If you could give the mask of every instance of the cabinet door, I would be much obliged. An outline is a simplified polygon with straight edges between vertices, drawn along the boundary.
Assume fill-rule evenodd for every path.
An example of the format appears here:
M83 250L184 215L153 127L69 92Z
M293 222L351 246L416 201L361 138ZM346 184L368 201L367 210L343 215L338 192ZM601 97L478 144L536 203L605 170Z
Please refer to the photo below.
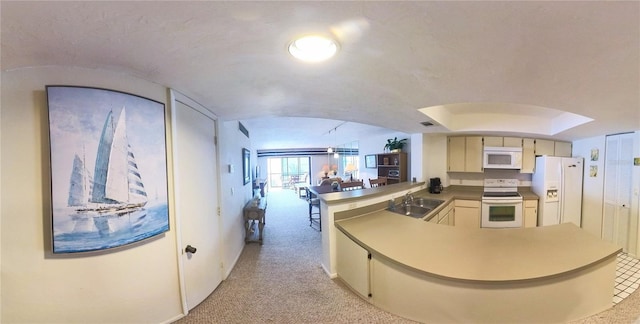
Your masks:
M453 172L465 172L465 137L448 137L448 171Z
M448 225L449 223L449 215L447 214L437 222L439 223L438 224L444 225Z
M506 147L522 147L523 143L523 139L518 137L504 137L503 140L503 146Z
M527 228L530 227L536 227L537 225L537 210L538 200L525 200L524 203L524 212L523 227Z
M337 274L343 281L355 291L365 298L368 298L369 292L369 252L356 243L339 230L336 230Z
M455 217L454 223L456 227L480 228L480 201L462 200L456 200L454 209Z
M535 142L535 155L546 155L553 156L555 153L555 148L554 141L548 140L536 139Z
M535 140L533 139L524 138L522 141L522 164L521 173L533 173L535 166Z
M556 141L554 147L554 154L555 156L566 157L571 157L572 155L572 143L570 142L562 142Z
M483 172L483 153L482 136L469 136L465 138L466 149L465 150L465 172Z
M499 137L485 136L484 139L484 146L497 147L502 147L503 145L503 137Z
M455 226L457 227L480 228L480 216L478 208L460 207L455 207Z

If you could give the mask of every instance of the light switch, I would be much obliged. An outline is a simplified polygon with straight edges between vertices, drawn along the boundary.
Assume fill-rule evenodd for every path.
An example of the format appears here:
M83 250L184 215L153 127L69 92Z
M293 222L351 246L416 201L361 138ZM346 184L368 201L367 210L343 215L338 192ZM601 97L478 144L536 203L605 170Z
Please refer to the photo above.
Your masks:
M228 172L230 173L234 173L234 166L233 164L229 164L228 167Z

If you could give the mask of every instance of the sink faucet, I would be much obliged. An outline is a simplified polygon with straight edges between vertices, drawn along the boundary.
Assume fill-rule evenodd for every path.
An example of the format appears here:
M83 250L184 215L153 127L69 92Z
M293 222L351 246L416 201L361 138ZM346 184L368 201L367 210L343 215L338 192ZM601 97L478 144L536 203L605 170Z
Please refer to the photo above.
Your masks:
M409 204L413 203L414 198L412 194L408 192L405 194L404 203L405 205L409 205Z

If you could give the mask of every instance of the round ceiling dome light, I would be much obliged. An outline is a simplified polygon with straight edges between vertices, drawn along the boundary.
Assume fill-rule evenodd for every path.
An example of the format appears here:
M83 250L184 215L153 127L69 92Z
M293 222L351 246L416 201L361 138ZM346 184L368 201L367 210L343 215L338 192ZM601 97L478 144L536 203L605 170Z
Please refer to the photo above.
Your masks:
M315 35L313 36L305 36L295 40L290 44L288 49L291 55L298 59L307 62L320 62L328 59L334 56L338 50L338 46L336 41L330 38Z

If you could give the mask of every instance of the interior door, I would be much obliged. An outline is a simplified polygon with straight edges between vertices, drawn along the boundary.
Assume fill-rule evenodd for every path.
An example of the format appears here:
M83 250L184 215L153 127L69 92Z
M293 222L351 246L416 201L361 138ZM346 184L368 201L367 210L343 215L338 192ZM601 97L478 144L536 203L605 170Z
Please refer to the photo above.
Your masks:
M174 111L174 148L176 217L179 227L183 275L186 304L189 310L196 306L212 293L222 280L220 230L218 212L217 175L217 163L215 139L215 121L208 115L177 100Z
M632 192L631 188L633 152L633 133L607 136L605 160L604 191L603 232L603 238L617 244L623 248L623 251L628 252L629 248L635 246L635 242L633 238L637 237L637 233L631 233L636 230L631 224L630 214Z

